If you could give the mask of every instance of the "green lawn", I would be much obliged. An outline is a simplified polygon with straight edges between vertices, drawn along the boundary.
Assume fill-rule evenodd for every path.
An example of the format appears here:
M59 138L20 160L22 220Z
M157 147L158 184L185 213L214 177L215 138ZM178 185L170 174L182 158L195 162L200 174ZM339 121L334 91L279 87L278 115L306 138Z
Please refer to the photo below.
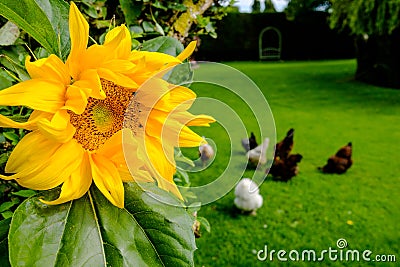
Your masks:
M274 255L274 261L258 261L255 253L268 245L268 250L297 250L312 249L319 252L330 247L337 250L336 241L341 238L347 239L349 249L363 251L367 249L372 251L371 260L378 254L394 254L400 262L400 165L399 161L400 119L400 91L366 85L353 80L356 64L354 60L277 63L241 62L227 63L249 76L260 88L270 105L275 120L277 140L282 139L289 128L295 128L295 141L294 152L304 155L300 167L300 174L288 183L275 182L268 177L259 189L264 199L264 204L253 217L236 214L232 208L234 196L232 191L217 201L202 207L198 214L207 218L212 226L211 233L203 232L203 236L197 240L198 249L195 253L195 266L310 266L310 262L279 262ZM245 157L239 142L234 143L231 150L229 146L229 134L218 124L208 128L199 130L202 135L212 138L218 147L217 158L206 171L191 174L192 185L202 185L213 181L224 169L231 154ZM238 99L227 95L225 91L215 86L193 86L198 95L219 99L235 109L249 131L254 129L259 139L260 135L250 111L243 107ZM353 155L354 163L351 169L343 175L328 175L320 173L316 168L325 164L328 157L349 141L353 141ZM328 255L322 266L361 266L360 262L328 261ZM247 169L243 176L251 176L254 171ZM183 150L189 156L194 154L194 150ZM381 264L378 266L395 266L395 264ZM370 262L369 266L375 266L377 262ZM362 266L369 265L363 261Z

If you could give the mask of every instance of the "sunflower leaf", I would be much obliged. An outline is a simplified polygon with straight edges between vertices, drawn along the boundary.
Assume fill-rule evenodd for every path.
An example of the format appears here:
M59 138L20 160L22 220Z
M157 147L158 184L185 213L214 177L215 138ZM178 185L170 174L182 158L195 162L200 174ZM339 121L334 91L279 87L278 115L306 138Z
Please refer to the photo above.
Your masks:
M154 186L146 186L146 193L135 183L125 184L125 209L120 209L112 205L94 185L83 198L62 205L50 206L41 203L38 198L53 199L58 195L56 190L45 192L25 200L14 213L9 235L10 263L16 266L84 266L193 266L193 253L195 249L194 235L192 229L193 220L177 200L168 193ZM155 194L162 202L155 199ZM169 205L164 203L173 203Z
M184 48L182 44L176 39L172 37L166 36L160 36L144 42L142 46L142 50L147 51L154 52L158 52L168 54L175 57L180 54L183 50Z
M61 57L64 58L69 54L70 48L70 43L69 26L68 22L69 18L69 5L67 1L59 0L34 0L37 4L42 10L46 15L51 24L52 28L56 35L57 39L57 51L60 50Z
M45 48L48 52L59 55L65 56L68 52L70 47L68 29L68 4L61 0L22 0L18 1L12 0L2 0L0 3L0 15L11 21L30 35Z
M121 8L125 18L126 23L130 26L138 23L138 18L142 10L143 5L144 4L140 1L122 0L118 1L120 2Z

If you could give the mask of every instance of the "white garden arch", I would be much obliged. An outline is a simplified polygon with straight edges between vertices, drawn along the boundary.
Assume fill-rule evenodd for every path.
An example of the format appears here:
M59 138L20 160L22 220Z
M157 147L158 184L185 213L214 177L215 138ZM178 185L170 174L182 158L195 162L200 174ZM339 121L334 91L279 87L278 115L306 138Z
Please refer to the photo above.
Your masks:
M265 28L260 32L259 37L259 59L261 60L265 59L274 60L280 60L281 55L282 43L282 39L281 32L277 28L269 26Z

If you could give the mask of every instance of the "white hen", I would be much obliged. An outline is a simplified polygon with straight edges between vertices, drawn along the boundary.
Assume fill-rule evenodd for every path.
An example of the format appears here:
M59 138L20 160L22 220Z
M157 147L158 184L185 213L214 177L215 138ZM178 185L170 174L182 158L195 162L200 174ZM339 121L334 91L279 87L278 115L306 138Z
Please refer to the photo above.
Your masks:
M248 159L248 161L256 166L265 164L267 162L266 151L268 148L270 139L268 137L266 138L265 138L263 143L260 145L253 149L248 151L246 155Z
M256 215L256 210L262 206L263 202L263 197L259 194L259 190L257 184L248 178L244 178L235 186L235 196L234 203L237 208L252 215Z

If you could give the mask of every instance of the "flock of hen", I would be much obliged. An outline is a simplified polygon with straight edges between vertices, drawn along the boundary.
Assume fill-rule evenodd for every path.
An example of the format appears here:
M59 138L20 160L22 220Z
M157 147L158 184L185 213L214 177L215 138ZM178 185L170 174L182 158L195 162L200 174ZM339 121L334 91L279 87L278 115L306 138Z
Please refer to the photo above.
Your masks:
M266 172L273 176L275 180L288 181L298 174L299 170L298 164L303 158L301 154L291 154L294 144L294 129L292 128L287 133L284 139L275 145L275 153L273 162L271 166ZM352 143L350 142L338 150L336 154L332 155L328 160L325 166L318 168L320 170L324 173L332 173L341 174L347 171L351 167L353 162L351 157L352 155ZM249 138L242 139L242 145L247 152L247 155L250 165L255 166L259 166L266 163L266 149L269 143L269 139L267 137L262 144L258 145L253 132Z
M294 144L294 129L292 128L287 133L284 139L275 145L275 155L271 167L266 172L272 175L275 180L287 182L299 173L299 168L298 164L303 158L301 154L291 154ZM234 205L240 210L254 215L256 210L262 206L263 199L259 192L257 184L249 178L244 178L236 185L235 192L235 196ZM317 168L324 173L332 173L341 174L347 171L352 165L352 144L350 141L347 145L339 149L336 154L332 155L327 161L325 166ZM245 150L249 165L255 167L259 167L267 162L266 152L269 145L269 138L265 138L259 146L253 132L250 137L242 139L242 145ZM199 151L200 157L203 163L207 161L214 156L214 152L211 146L206 144L199 147Z

